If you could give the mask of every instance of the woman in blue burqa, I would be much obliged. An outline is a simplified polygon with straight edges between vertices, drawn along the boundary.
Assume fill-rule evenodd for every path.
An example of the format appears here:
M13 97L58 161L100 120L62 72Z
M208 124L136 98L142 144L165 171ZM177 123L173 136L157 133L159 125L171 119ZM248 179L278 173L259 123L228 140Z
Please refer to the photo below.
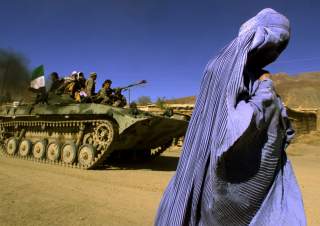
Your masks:
M185 141L176 172L163 195L157 215L155 224L160 226L177 225L201 225L224 226L242 225L267 226L287 226L306 225L304 210L301 194L290 162L287 158L285 151L294 133L290 125L286 111L279 97L276 93L267 72L263 70L265 66L273 62L286 47L290 37L290 26L287 18L272 9L264 9L241 26L238 36L221 51L206 67L192 117L185 137Z

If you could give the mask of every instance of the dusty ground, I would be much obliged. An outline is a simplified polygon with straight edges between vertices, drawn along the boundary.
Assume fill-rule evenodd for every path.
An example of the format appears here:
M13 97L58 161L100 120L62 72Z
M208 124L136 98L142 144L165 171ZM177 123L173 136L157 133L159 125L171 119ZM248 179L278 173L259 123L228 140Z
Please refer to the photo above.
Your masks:
M85 171L52 166L4 157L0 157L0 225L111 225L131 225L152 225L160 198L169 180L173 174L178 160L179 150L173 149L149 164L134 164L125 169L117 167L95 171ZM320 163L320 136L314 135L300 138L305 142L297 142L291 145L289 152L289 156L294 166L295 172L302 190L309 225L315 226L320 225L319 211L320 207Z

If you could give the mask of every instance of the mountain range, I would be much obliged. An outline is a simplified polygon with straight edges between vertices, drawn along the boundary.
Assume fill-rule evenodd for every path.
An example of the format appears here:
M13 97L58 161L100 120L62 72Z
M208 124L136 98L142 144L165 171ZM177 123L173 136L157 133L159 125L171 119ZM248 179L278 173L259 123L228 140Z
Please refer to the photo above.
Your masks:
M274 82L275 87L276 91L281 97L286 106L293 108L301 108L305 109L314 108L320 108L320 72L308 72L295 75L289 75L285 73L280 73L274 74L270 77ZM196 98L194 95L185 97L168 100L167 99L166 103L171 104L194 104Z

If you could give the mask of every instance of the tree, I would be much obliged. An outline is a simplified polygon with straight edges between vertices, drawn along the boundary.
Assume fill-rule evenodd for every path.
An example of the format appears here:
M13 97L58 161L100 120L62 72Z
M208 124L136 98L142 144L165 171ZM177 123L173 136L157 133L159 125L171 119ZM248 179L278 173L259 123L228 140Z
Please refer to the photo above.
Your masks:
M165 109L166 107L165 101L165 97L158 97L155 103L157 107L162 108L160 109Z
M146 105L152 103L151 98L148 96L140 96L137 101L138 104L141 105Z

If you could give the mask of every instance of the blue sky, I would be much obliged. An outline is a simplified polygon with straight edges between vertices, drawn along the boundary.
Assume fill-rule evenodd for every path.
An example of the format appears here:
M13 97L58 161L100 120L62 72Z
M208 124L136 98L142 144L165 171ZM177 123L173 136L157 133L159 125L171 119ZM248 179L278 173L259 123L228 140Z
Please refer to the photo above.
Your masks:
M121 86L144 79L149 83L143 87L134 89L132 93L133 99L143 95L151 96L154 100L157 97L173 98L197 94L204 67L208 61L212 57L225 45L235 37L241 24L262 9L267 7L271 7L287 16L291 22L292 30L292 36L288 48L274 64L267 68L272 72L286 72L290 74L311 71L320 71L320 33L319 24L320 1L314 0L297 1L281 0L240 1L234 0L216 1L212 0L184 1L176 0L41 0L0 0L1 5L0 22L0 48L11 49L25 55L29 60L29 67L33 68L41 64L45 65L46 75L55 70L62 76L69 74L72 70L79 70L87 74L92 71L98 72L98 90L105 79L113 79L113 86Z

